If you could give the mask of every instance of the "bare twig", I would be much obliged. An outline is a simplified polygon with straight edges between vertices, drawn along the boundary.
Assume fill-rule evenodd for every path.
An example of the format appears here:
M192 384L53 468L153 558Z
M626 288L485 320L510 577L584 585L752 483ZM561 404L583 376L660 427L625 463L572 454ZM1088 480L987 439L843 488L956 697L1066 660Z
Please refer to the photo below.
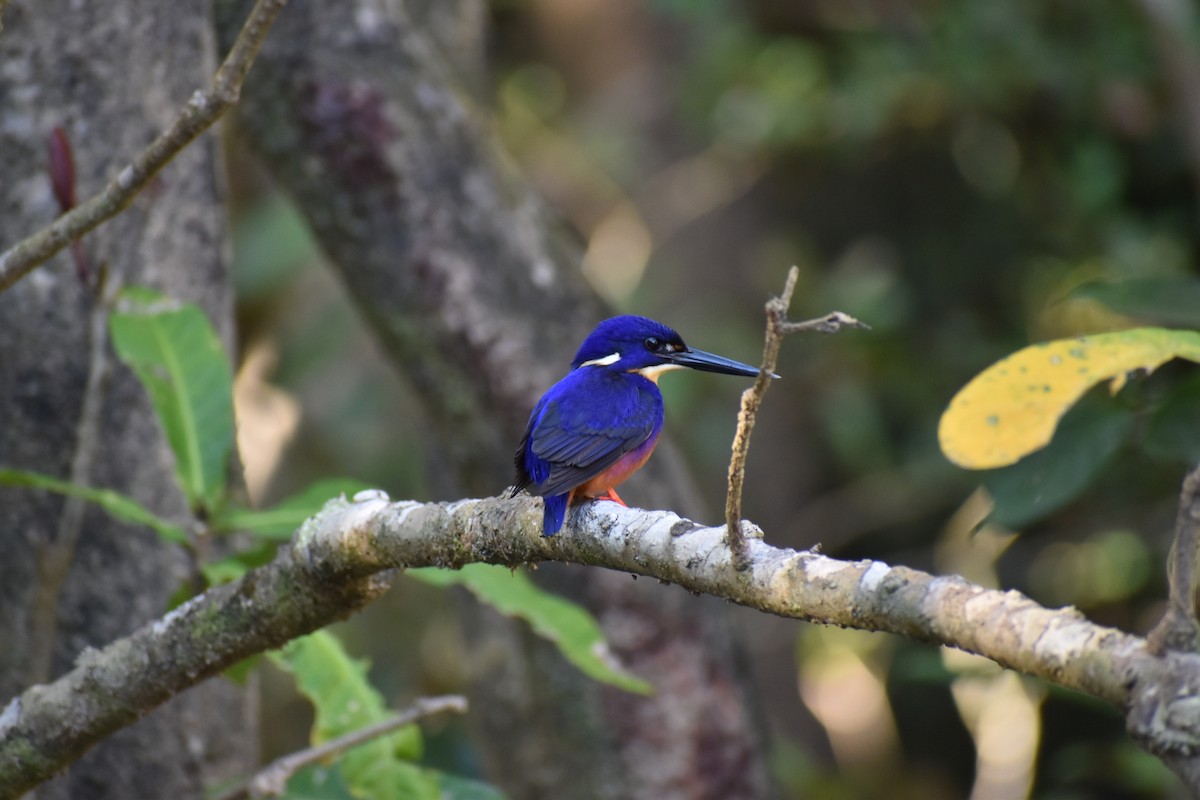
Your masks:
M834 311L823 317L799 322L782 321L778 323L778 333L782 335L800 332L815 332L827 334L836 333L844 327L850 327L870 330L868 325L840 311Z
M18 280L76 239L124 210L157 173L237 102L244 79L272 23L287 0L258 0L229 53L208 88L194 93L168 130L161 134L96 195L57 219L50 225L0 253L0 291L6 290Z
M748 545L741 529L742 501L746 460L750 438L763 397L773 377L783 336L791 333L804 332L836 333L843 327L869 328L865 324L846 314L836 311L820 318L799 322L788 322L786 317L799 275L799 269L794 266L789 270L782 295L770 299L766 305L767 323L762 362L759 374L752 387L743 392L729 467L726 507L727 542L732 553L735 566L740 571L747 567Z
M364 727L319 745L277 759L244 783L219 796L216 800L234 800L285 795L288 781L298 772L315 763L338 756L346 751L438 713L447 712L466 713L468 706L467 699L459 694L417 699L411 707L377 723Z

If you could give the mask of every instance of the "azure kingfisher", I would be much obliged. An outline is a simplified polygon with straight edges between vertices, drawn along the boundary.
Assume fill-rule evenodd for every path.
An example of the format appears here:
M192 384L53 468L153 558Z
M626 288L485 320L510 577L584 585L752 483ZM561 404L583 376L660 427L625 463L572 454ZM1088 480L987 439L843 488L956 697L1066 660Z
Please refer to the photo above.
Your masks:
M759 368L688 347L674 329L643 316L623 315L602 321L584 341L572 361L570 372L547 391L534 408L515 457L516 479L513 496L523 489L544 498L544 536L552 536L561 529L569 503L580 498L608 498L624 505L614 488L643 466L655 447L664 423L663 399L656 383L662 372L683 368L742 376L758 376Z

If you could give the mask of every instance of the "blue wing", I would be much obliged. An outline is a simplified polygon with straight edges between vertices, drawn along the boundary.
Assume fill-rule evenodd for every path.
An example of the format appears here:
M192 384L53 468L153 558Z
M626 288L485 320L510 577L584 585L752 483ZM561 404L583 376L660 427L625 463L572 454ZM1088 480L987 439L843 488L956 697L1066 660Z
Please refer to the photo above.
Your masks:
M663 418L662 397L654 383L638 375L586 367L572 371L545 394L533 411L523 440L516 454L517 490L526 488L533 494L549 498L557 498L599 474L661 429ZM565 499L561 504L565 513Z

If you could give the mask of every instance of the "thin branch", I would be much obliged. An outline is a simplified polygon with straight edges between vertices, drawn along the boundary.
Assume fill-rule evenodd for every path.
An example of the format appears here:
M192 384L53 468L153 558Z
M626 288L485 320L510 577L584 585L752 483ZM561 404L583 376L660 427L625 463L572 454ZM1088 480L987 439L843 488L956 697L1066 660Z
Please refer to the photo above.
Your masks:
M1166 650L1195 653L1200 647L1200 629L1197 622L1197 571L1200 566L1200 467L1196 467L1184 480L1168 567L1169 599L1164 617L1146 637L1152 652L1160 654Z
M49 678L57 628L60 593L69 573L81 532L86 504L81 497L66 497L53 537L40 545L37 555L37 582L33 600L31 650L27 678L30 684L40 683ZM120 274L108 274L97 288L90 313L89 326L89 368L76 429L76 437L69 478L70 483L82 486L91 485L92 467L99 447L105 387L110 373L108 354L108 322L110 309L120 288Z
M10 0L0 0L0 34L2 34L4 29L3 24L3 15Z
M286 4L286 0L258 0L229 53L207 89L195 92L167 131L161 134L96 195L57 219L50 225L0 253L0 292L9 289L14 283L76 239L124 210L157 173L237 102L243 82L275 18Z
M1097 697L1128 711L1128 726L1153 753L1195 766L1200 733L1200 655L1185 653L1151 654L1143 638L1091 623L1074 609L1047 610L1020 594L984 589L956 576L937 576L876 561L842 562L810 552L775 548L758 539L748 540L748 569L737 571L725 542L725 527L703 528L670 512L627 509L608 502L580 505L567 531L554 537L541 536L541 505L532 498L465 500L450 504L391 503L379 492L356 501L334 500L306 524L272 562L184 604L161 619L100 650L85 652L74 670L53 683L28 689L0 712L0 797L15 797L56 773L101 739L185 689L243 659L347 616L383 593L393 570L421 566L453 567L479 562L513 565L550 559L646 575L784 617L868 630L885 631L978 653L1003 665Z
M319 745L287 755L276 760L241 785L219 796L218 800L238 800L271 796L281 796L286 793L288 781L302 769L322 761L339 756L349 750L433 715L446 712L466 713L468 706L467 699L459 694L417 699L411 707L377 723L359 729Z
M801 322L788 322L786 317L799 275L799 269L794 266L789 270L782 295L770 299L766 304L767 322L762 362L759 374L751 388L743 391L728 473L728 488L725 512L728 545L733 554L734 563L739 571L748 567L748 547L745 533L742 529L742 498L746 462L750 438L763 397L773 378L783 336L798 332L835 333L845 326L867 329L867 325L844 313L835 311L823 317Z
M778 325L778 333L784 335L801 332L814 332L826 334L838 333L844 327L848 327L869 330L870 326L840 311L834 311L823 317L799 322L780 321Z

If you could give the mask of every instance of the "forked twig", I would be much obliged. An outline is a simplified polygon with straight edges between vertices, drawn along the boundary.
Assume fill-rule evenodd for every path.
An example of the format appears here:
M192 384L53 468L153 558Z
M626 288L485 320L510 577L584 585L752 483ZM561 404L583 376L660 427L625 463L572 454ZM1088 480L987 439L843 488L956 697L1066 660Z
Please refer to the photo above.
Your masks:
M780 346L785 335L800 332L836 333L844 327L869 329L868 325L840 311L836 311L819 318L798 322L787 321L786 317L799 275L798 267L793 266L788 273L781 296L771 298L765 305L767 321L762 363L758 377L752 387L743 392L729 468L726 507L727 543L732 553L735 567L740 571L748 565L748 549L740 524L742 513L742 496L749 441L764 394L773 379Z
M375 724L364 727L314 747L292 753L273 762L246 781L220 796L217 800L241 800L269 796L281 796L285 794L288 781L302 769L323 760L338 756L346 751L432 715L450 711L465 714L468 706L466 698L460 695L448 695L419 699L409 708Z

